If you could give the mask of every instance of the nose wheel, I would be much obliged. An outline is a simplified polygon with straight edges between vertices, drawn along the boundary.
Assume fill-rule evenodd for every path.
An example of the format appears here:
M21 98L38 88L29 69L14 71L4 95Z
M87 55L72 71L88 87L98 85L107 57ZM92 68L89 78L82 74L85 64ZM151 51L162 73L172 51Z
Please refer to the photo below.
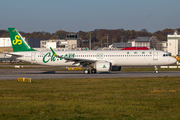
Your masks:
M158 74L159 72L157 66L154 66L155 70L155 73Z

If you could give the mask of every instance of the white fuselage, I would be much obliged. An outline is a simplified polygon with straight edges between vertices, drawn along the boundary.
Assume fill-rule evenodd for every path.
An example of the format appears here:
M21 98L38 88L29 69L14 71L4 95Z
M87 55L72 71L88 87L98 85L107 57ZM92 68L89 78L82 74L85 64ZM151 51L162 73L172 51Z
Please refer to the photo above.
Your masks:
M65 57L75 58L93 60L102 61L111 62L112 66L150 66L167 65L172 64L176 62L176 59L170 56L167 56L168 54L169 53L157 50L120 50L118 51L56 51L56 54L60 56ZM73 66L77 66L80 64L72 64L75 62L68 62L62 58L60 58L54 57L51 51L33 51L27 52L14 52L10 54L18 55L22 55L22 57L18 57L17 59L29 62L43 65L56 66L63 66L68 67Z

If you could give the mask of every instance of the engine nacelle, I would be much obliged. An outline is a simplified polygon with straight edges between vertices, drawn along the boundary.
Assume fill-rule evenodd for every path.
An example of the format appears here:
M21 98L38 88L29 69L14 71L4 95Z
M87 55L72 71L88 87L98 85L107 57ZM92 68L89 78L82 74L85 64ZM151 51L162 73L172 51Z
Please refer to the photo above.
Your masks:
M121 71L121 66L112 66L111 72L112 71Z
M97 62L96 65L96 71L99 72L109 72L111 69L111 63L109 62Z

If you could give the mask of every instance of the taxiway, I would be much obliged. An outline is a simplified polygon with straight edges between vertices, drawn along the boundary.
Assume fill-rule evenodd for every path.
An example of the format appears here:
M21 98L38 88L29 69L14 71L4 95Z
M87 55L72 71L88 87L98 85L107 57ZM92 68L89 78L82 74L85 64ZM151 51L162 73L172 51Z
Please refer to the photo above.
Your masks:
M44 71L44 69L43 68L39 68L37 69L0 69L0 80L17 80L17 78L24 78L41 79L56 79L73 78L109 78L114 78L131 77L167 77L180 77L180 71L161 71L157 74L154 73L154 71L147 71L125 72L118 71L107 73L89 74L84 74L83 71Z

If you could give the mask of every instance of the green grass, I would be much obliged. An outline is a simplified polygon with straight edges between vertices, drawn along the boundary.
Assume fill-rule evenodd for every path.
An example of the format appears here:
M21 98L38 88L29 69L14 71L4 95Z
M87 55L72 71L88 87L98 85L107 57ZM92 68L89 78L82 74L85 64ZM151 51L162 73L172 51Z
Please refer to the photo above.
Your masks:
M0 81L0 120L25 119L29 119L34 120L38 119L49 120L61 120L65 119L69 120L96 119L131 120L141 119L158 120L180 119L180 78L158 77L160 78L123 78L91 79L54 79L56 80L51 79L33 80L32 83L24 83L16 81Z

